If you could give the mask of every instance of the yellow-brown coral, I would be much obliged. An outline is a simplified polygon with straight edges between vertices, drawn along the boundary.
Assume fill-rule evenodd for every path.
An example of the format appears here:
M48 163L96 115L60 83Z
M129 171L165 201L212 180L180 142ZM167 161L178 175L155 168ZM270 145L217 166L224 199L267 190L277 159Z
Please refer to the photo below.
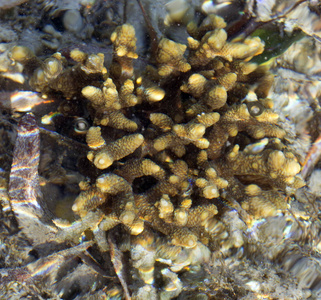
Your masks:
M88 153L88 159L93 162L96 167L100 169L105 169L112 165L114 161L118 160L132 153L143 143L144 139L143 135L139 134L134 134L132 135L124 136L122 138L108 144L104 147L95 152L92 151Z
M214 15L208 15L199 26L193 21L186 26L190 36L184 45L166 38L159 39L157 52L143 72L134 68L133 60L137 58L135 29L129 23L118 27L111 36L114 51L112 62L107 71L103 54L88 54L78 49L71 50L70 57L75 61L73 66L60 54L56 54L44 61L31 77L30 82L34 89L43 93L61 92L70 102L76 94L93 124L86 133L86 141L90 151L86 154L94 171L88 171L87 182L80 185L82 190L72 206L72 211L80 218L66 229L56 224L60 228L59 239L76 241L86 230L90 229L100 250L104 252L109 249L105 231L126 231L130 241L129 251L138 275L146 285L153 285L156 260L168 266L162 270L164 280L176 280L175 291L180 291L181 287L177 272L192 264L199 264L203 262L199 255L209 256L209 251L218 247L224 252L241 247L244 241L239 232L242 225L233 221L239 216L227 216L231 206L256 218L272 216L287 208L286 195L292 193L305 183L299 178L300 166L296 158L288 148L285 139L286 133L279 123L279 117L273 110L272 100L266 98L273 78L266 67L250 62L251 58L263 52L263 42L257 37L229 40L223 19ZM33 56L27 51L12 49L12 57L23 64ZM164 294L169 285L165 282L160 289ZM230 225L226 220L232 220Z
M114 53L113 62L111 68L111 73L116 77L122 82L127 79L133 78L133 71L134 73L133 64L133 59L135 59L139 56L135 53L136 47L136 43L135 30L133 26L129 24L124 24L124 25L117 27L115 31L112 34L110 39L113 43L114 47Z
M186 49L186 45L176 43L168 39L164 38L160 41L158 48L157 57L157 61L159 65L158 72L160 76L167 76L174 72L185 72L189 71L191 67L190 65L183 56Z

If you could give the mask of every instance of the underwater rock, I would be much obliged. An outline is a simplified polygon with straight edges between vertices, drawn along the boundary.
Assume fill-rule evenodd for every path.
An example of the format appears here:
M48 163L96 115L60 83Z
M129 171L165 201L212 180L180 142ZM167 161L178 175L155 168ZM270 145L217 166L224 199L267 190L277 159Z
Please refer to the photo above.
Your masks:
M40 156L40 132L36 122L35 117L28 112L20 121L18 125L18 135L15 144L13 159L10 175L9 188L8 186L11 207L18 221L20 227L33 244L38 244L47 242L51 240L56 232L55 227L46 224L43 220L48 218L48 214L41 205L40 202L42 197L40 187L38 173L38 168ZM37 234L33 234L36 230Z
M1 0L0 3L0 9L8 9L16 6L28 1L29 0Z

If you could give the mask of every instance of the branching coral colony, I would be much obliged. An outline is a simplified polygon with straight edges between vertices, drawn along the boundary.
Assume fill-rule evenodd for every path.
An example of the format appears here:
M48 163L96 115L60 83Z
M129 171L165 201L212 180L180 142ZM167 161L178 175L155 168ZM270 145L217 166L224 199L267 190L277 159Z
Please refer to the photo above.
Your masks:
M225 223L222 216L233 207L254 219L271 216L287 207L286 196L305 184L298 175L301 165L283 142L286 133L278 124L278 115L273 112L273 102L266 98L273 79L267 68L250 62L251 58L262 53L264 46L260 39L256 37L230 41L224 29L226 25L223 18L210 14L199 24L193 21L186 26L190 36L186 46L165 38L160 39L153 65L147 65L144 71L134 68L134 63L137 58L135 31L129 23L118 27L111 37L114 49L112 64L105 69L103 54L88 54L74 48L70 53L70 58L77 63L71 66L66 57L57 53L46 59L32 74L30 83L34 90L45 94L59 92L72 101L74 97L83 98L94 124L87 132L86 140L89 147L88 159L100 172L98 177L80 184L81 192L71 208L80 218L69 226L60 220L53 221L59 229L56 240L77 242L83 233L90 228L93 232L95 241L102 252L109 251L110 247L106 238L108 231L120 224L129 232L131 261L142 283L141 288L134 292L137 296L144 293L156 294L154 263L162 262L163 287L160 283L159 292L165 300L178 295L183 288L177 273L187 266L196 265L209 260L210 251L217 247L226 250L243 246L242 234L232 234L239 225ZM35 58L26 48L18 46L11 50L11 58L28 69Z

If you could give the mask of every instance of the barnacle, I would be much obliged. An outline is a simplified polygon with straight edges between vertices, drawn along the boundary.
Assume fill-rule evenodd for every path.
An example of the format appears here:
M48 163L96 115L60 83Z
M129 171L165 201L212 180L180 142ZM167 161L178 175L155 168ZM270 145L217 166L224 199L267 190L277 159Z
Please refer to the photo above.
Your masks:
M35 57L35 55L28 47L24 46L15 46L10 49L9 57L14 61L24 63L29 60Z
M11 54L10 56L11 51L9 50L11 50L9 46L4 44L1 44L0 51L0 76L22 84L25 82L25 77L22 73L24 68L22 63L18 61L16 63L12 63ZM17 58L19 59L24 57L25 53L16 53Z
M166 5L166 9L168 13L164 19L164 23L165 25L169 25L173 23L181 23L186 24L189 20L190 22L194 12L194 7L190 5L187 1L181 0L175 0L173 1L169 1Z

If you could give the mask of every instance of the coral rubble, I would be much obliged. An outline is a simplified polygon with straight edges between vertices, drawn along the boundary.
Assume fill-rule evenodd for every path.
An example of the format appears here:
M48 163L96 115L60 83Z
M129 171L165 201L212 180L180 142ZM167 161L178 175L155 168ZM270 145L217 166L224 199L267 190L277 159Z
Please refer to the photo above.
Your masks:
M76 119L71 107L81 106L80 111L90 124L81 132L86 134L79 138L86 150L85 166L81 171L83 178L79 183L80 191L71 206L72 217L67 220L55 213L28 216L34 221L46 224L51 237L46 240L42 236L32 239L29 231L25 231L33 248L41 248L47 243L58 243L57 252L30 264L11 275L18 281L22 278L38 278L38 269L47 264L62 264L76 256L83 260L84 265L72 262L75 270L90 265L104 278L97 284L97 290L107 282L103 267L114 268L126 298L141 299L171 299L184 294L184 287L193 277L208 278L200 266L209 262L213 273L218 267L210 257L235 253L241 256L247 247L254 252L250 242L256 239L245 231L251 231L256 236L256 228L251 227L259 218L278 218L280 212L285 212L289 205L289 198L306 183L299 175L301 167L296 155L287 145L287 131L280 126L279 115L273 110L273 101L267 97L274 80L267 67L251 62L252 58L264 52L264 43L259 37L229 38L224 19L212 13L200 18L188 18L186 28L189 36L185 44L163 37L157 39L157 50L145 67L139 69L135 28L127 23L117 27L110 37L113 49L112 61L107 63L104 53L91 53L76 47L55 53L43 59L36 56L29 48L22 46L8 47L1 54L0 76L29 86L44 97L60 98L56 115ZM26 114L20 122L10 177L9 193L11 206L23 233L28 220L20 211L22 197L27 197L32 205L38 204L37 211L45 209L35 194L39 188L37 168L39 161L39 130L31 114ZM47 269L44 274L60 289L56 273ZM193 289L200 295L206 290L212 295L211 287L193 285ZM124 274L125 254L132 279L128 280ZM76 273L63 270L67 275L65 281L70 285ZM181 19L172 12L166 23L177 23ZM35 178L27 177L19 170L27 166ZM284 260L285 269L290 269L293 264L288 257ZM34 137L37 143L32 150L27 139ZM289 250L284 248L273 251L274 257ZM35 133L24 130L24 121L34 129ZM25 161L30 153L34 158L32 164ZM276 238L283 237L286 225L281 230ZM86 288L79 283L79 290L86 293ZM249 283L249 289L255 292L254 284ZM17 80L16 73L21 74L21 80Z

